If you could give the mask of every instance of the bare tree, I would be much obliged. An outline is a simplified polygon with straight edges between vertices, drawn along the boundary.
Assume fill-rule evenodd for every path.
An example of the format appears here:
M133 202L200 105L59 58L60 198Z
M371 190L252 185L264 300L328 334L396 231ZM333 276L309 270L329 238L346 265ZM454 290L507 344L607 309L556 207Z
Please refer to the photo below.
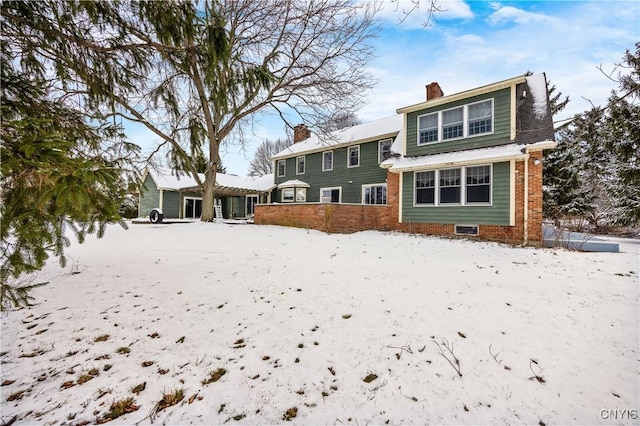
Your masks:
M292 142L290 140L278 138L274 141L267 139L263 140L256 150L254 157L250 162L249 171L249 176L254 177L262 176L264 175L273 173L273 163L271 159L272 156L291 146Z
M170 144L197 181L196 168L191 159L201 150L208 154L209 163L204 182L199 182L203 190L202 221L213 221L214 185L221 143L243 142L243 130L256 114L275 113L290 127L300 122L319 129L338 111L353 112L361 106L367 91L375 84L365 69L372 56L373 48L370 43L377 30L375 16L377 9L376 4L346 0L242 0L228 1L218 0L201 4L202 10L196 10L196 4L164 2L139 3L145 25L132 18L126 30L141 40L155 54L146 84L134 95L116 97L124 117L143 124L162 139L162 144Z

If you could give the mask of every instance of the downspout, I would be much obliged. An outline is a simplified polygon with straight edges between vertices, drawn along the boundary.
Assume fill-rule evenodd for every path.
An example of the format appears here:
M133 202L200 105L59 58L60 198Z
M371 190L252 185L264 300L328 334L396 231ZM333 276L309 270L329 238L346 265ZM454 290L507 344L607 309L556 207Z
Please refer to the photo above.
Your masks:
M524 216L523 244L528 246L528 180L529 182L528 173L528 167L529 155L527 154L524 164L524 210L523 214Z

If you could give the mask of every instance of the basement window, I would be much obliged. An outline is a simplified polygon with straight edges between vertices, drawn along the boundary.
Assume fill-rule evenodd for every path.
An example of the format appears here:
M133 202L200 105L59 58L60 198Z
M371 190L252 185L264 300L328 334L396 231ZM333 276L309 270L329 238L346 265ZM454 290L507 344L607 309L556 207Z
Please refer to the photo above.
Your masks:
M455 234L457 235L461 235L478 236L479 234L479 227L476 225L455 225Z

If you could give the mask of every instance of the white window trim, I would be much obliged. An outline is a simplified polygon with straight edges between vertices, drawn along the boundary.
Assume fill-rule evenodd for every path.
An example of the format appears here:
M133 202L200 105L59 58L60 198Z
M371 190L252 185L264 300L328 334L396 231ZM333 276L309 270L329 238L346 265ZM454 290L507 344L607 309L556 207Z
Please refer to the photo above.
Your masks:
M349 146L347 149L347 168L354 168L359 167L360 163L360 145L356 145L352 146ZM356 165L350 165L350 151L355 148L357 150L358 154L358 164Z
M288 188L283 188L281 191L281 202L286 203L291 203L295 202L296 194L295 188L293 187L286 187ZM292 199L285 199L285 192L289 192L287 191L291 191L293 192Z
M306 156L302 155L304 156L300 156L296 157L296 175L304 175L306 170ZM301 158L302 160L302 166L303 170L301 173L299 170L299 162Z
M285 177L286 175L286 160L284 159L280 160L277 160L276 163L276 169L277 177ZM283 172L284 173L280 174L280 169L279 164L282 162L284 164L283 168Z
M198 197L184 196L183 199L182 218L186 218L186 210L187 200L193 200L195 201L200 200L202 203L202 197ZM189 218L193 218L192 216Z
M320 202L324 202L322 200L322 195L323 191L328 190L338 190L339 192L339 198L338 203L342 203L342 187L322 187L324 188L320 188L320 193L319 191L320 197Z
M468 138L473 138L483 136L492 135L495 131L495 103L494 98L487 98L479 101L453 107L420 115L416 117L416 146L425 146L440 143L453 141ZM491 131L488 132L470 135L468 133L468 126L469 122L468 115L468 107L480 103L486 102L491 100ZM442 113L448 111L460 108L461 106L463 109L463 136L461 137L447 139L443 139L443 128ZM430 142L420 143L420 118L431 115L433 114L437 114L438 120L438 140Z
M322 171L331 171L333 170L333 166L334 160L333 150L329 150L331 151L323 151L321 159L322 165ZM324 157L326 153L330 153L331 155L331 168L325 168Z
M294 190L294 196L295 202L306 202L307 200L307 188L301 187L295 187ZM301 190L305 196L302 199L298 197Z
M389 153L391 148L392 143L392 139L390 138L382 140L381 139L378 143L378 163L385 161L385 160L381 158L382 150L381 146L382 146L383 143L389 143Z
M375 205L377 206L388 205L388 194L387 183L378 183L376 184L363 184L362 186L361 199L361 204L366 205ZM385 187L386 190L387 188L386 195L387 199L386 199L384 204L366 204L365 201L365 189L367 188L371 188L374 187Z
M484 207L493 205L493 189L494 181L493 164L475 164L466 166L439 168L441 169L426 169L413 171L413 181L412 185L413 189L413 207L425 207L429 208L436 207L460 207L469 206L473 207L477 206ZM466 203L466 190L467 186L466 182L467 170L468 167L481 167L483 166L489 166L490 179L489 188L489 202L476 202ZM460 203L440 203L440 171L443 170L457 169L457 168L461 169ZM416 173L424 172L428 172L433 170L435 173L434 204L417 203L416 190Z

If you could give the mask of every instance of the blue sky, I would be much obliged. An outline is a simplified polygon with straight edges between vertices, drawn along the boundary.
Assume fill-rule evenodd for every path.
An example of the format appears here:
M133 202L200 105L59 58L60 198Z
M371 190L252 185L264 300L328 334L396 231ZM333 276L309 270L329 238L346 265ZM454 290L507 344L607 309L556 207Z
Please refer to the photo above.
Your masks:
M410 7L409 0L383 0L382 30L375 44L376 59L368 66L378 85L368 94L368 103L357 114L365 122L395 114L395 109L424 101L426 84L437 80L446 95L520 75L527 71L544 72L561 93L570 97L570 103L561 117L567 118L590 108L590 103L602 105L616 85L605 77L597 67L610 71L615 63L620 63L626 50L634 50L634 44L640 40L640 1L484 1L440 0L439 4L443 12L438 13L426 29L422 25L425 21L424 10L411 13L403 23L398 23L403 16L401 11ZM284 126L279 120L262 118L243 146L229 144L220 151L228 173L246 175L255 149L263 138L275 139L284 136ZM141 132L130 132L131 139L146 151L153 145L153 137Z

